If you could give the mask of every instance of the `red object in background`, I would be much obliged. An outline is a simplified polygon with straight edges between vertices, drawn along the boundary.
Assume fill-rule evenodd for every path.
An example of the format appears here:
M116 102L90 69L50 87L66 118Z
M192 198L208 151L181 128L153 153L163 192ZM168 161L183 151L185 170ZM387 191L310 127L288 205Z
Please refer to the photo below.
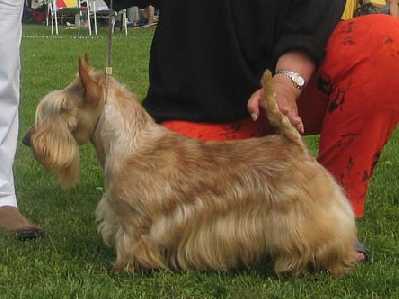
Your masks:
M45 12L43 11L32 10L31 15L32 15L32 19L37 23L43 23L45 20Z

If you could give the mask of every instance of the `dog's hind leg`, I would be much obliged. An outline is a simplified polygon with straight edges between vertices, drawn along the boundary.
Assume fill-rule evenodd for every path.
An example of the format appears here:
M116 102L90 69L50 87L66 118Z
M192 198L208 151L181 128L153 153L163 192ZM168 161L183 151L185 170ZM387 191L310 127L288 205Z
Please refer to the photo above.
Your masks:
M331 274L336 277L340 277L352 270L356 263L356 251L353 244L356 242L356 238L349 233L350 229L349 227L347 232L342 234L319 248L315 254L315 261L318 267L327 270Z
M277 275L280 276L287 274L291 275L295 277L300 275L305 272L310 261L309 257L305 253L297 252L290 252L282 250L274 258L274 270Z

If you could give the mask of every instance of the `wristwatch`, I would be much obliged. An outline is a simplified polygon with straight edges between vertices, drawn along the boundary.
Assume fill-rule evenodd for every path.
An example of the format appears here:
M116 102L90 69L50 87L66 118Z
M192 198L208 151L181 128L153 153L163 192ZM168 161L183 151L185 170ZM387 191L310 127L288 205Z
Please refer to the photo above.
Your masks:
M276 70L275 76L278 75L283 75L289 79L290 79L296 89L302 90L305 87L306 83L305 79L298 73L293 71L283 70L278 70L277 72Z

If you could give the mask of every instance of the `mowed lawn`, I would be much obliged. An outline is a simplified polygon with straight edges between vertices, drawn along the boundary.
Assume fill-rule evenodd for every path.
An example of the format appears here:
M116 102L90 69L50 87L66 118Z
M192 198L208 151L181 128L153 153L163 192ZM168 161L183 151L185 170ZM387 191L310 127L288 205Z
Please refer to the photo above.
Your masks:
M97 165L95 155L91 146L84 146L81 151L81 184L72 191L63 191L56 183L53 177L45 172L34 160L30 150L24 146L19 146L15 165L16 185L21 210L31 219L47 230L47 237L39 241L21 242L10 236L0 234L0 298L240 298L399 298L399 188L398 184L399 162L398 132L386 147L374 176L368 196L366 218L359 223L359 235L371 250L371 262L357 267L355 272L341 279L334 279L324 273L294 279L290 278L279 279L270 270L270 265L260 265L255 269L226 273L178 273L158 271L152 273L116 274L110 271L114 257L113 251L105 246L97 234L94 213L96 205L101 196L103 184L101 171ZM104 32L97 38L87 38L87 32L63 31L59 38L51 37L47 28L40 26L25 26L24 31L22 59L22 99L20 119L20 138L34 120L35 108L41 97L51 90L62 88L75 76L78 56L88 52L94 66L104 68L106 41ZM148 85L148 64L150 43L153 33L152 29L129 30L128 38L117 31L114 40L114 75L143 99ZM316 153L317 137L307 137L308 142Z

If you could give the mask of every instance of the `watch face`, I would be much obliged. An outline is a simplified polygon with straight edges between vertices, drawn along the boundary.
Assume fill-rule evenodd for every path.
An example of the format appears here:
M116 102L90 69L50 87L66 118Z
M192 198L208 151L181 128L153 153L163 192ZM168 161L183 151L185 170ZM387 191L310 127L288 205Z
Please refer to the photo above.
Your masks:
M296 84L301 87L304 86L305 83L303 78L300 76L296 75L292 77L294 78L293 79Z

